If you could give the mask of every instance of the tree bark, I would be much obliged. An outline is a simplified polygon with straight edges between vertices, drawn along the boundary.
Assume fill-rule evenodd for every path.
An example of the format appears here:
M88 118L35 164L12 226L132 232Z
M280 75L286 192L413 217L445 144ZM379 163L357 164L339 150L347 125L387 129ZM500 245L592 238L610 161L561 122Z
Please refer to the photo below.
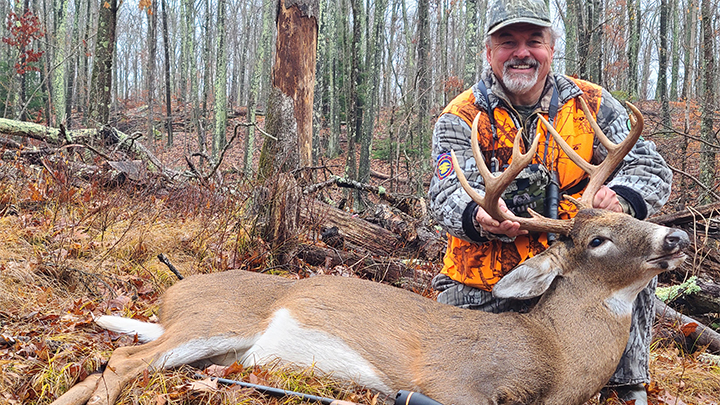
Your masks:
M227 142L225 135L227 124L227 64L226 23L226 0L218 0L217 31L217 56L216 72L214 106L215 124L214 126L213 159L217 160L219 153L225 146Z
M56 127L64 122L66 109L65 104L66 80L65 76L66 72L66 23L69 0L57 0L54 8L55 12L55 22L56 26L55 37L56 40L54 54L52 76L53 89L52 100L55 120L54 121Z
M153 1L147 10L148 29L147 46L148 51L146 63L146 76L147 108L147 138L151 143L151 145L155 145L154 110L155 74L156 45L157 45L156 25L157 19L157 2Z
M695 55L696 31L696 27L697 5L696 0L688 0L687 7L687 11L684 22L684 30L685 34L684 39L684 72L683 85L681 94L681 98L686 101L694 96L692 89Z
M111 99L113 58L115 43L115 36L117 9L118 5L117 0L102 0L100 4L94 63L92 74L89 111L90 120L97 126L105 125L109 122L109 118Z
M627 0L628 24L628 47L627 51L629 84L629 92L631 99L637 99L639 95L638 61L640 45L640 17L639 12L640 4L640 0Z
M711 0L702 0L701 12L702 20L702 41L701 46L703 58L702 57L703 69L703 85L701 129L701 137L704 141L701 146L700 173L700 179L702 183L711 188L714 188L716 173L716 154L715 149L708 146L716 142L715 134L713 124L715 100L714 96L715 66L714 41L714 34L712 23ZM709 197L705 196L704 201L708 201Z
M169 149L173 146L172 118L171 95L171 89L172 85L170 75L170 62L168 26L167 11L167 0L161 0L162 11L163 29L164 59L165 83L166 127L167 135L166 144Z
M655 99L660 101L661 105L661 113L663 122L666 126L670 126L670 117L667 84L668 57L667 54L668 32L669 0L660 0L660 26L658 44L658 79Z

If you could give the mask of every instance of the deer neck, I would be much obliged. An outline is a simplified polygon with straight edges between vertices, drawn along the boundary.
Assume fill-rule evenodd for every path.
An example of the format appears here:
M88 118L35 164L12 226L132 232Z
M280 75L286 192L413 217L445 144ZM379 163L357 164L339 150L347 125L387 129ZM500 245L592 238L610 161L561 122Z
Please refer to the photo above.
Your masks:
M611 294L596 283L568 278L558 277L533 310L527 315L546 328L546 334L556 341L557 347L562 348L561 358L564 365L558 368L560 372L559 379L566 380L566 384L558 384L557 386L577 387L578 390L591 390L602 387L613 373L627 343L631 320L631 311L618 312L617 304L612 304L615 294ZM585 393L567 391L568 399L577 394L581 398ZM579 386L578 376L584 376L584 387Z

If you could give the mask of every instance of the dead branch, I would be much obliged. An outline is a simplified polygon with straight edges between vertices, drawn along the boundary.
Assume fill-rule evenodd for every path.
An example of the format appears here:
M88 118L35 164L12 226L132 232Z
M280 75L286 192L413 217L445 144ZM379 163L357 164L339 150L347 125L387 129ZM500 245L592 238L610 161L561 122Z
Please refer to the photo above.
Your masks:
M390 193L383 187L360 182L337 176L334 176L326 181L308 186L304 188L303 193L307 195L334 184L339 187L356 189L374 194L393 205L396 206L403 204L408 206L408 200L417 200L416 197L409 195L401 195Z
M716 200L720 200L720 197L698 179L686 172L676 168L668 164L668 166L672 171L683 175L691 180L708 193Z

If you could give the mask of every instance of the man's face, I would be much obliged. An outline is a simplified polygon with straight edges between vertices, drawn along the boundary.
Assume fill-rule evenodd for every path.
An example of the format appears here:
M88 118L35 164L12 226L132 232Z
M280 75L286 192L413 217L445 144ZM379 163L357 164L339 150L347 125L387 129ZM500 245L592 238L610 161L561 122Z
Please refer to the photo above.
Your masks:
M487 58L495 75L511 95L520 97L535 94L539 97L550 69L554 51L550 29L528 24L513 24L492 34L490 38L490 43L487 47Z

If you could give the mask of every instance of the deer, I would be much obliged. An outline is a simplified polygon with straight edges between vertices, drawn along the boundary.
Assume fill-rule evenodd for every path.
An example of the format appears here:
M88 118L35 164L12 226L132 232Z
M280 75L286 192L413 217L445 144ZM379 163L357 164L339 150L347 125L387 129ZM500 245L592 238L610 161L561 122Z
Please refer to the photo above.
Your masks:
M497 220L520 220L522 229L537 232L555 232L561 236L548 249L517 266L494 286L494 296L521 299L541 297L529 312L496 314L454 307L393 286L362 279L325 275L293 280L277 276L238 270L195 275L178 282L165 291L160 309L160 325L107 315L96 318L96 324L112 331L137 335L141 345L120 347L113 352L102 374L94 374L59 398L54 404L114 404L123 387L147 369L164 369L185 365L230 364L237 362L249 367L274 362L312 368L392 397L398 390L416 391L446 405L511 404L582 404L600 391L616 368L629 336L632 303L637 295L655 276L682 264L689 241L686 232L635 219L627 214L589 208L594 194L637 141L643 127L642 114L630 104L632 131L623 142L614 145L594 123L594 131L609 154L598 166L582 160L546 122L550 134L574 161L588 172L591 179L582 197L575 202L579 212L570 220L545 218L531 211L530 218L513 216L498 209L498 197L536 152L538 136L525 154L520 153L519 135L515 141L511 166L496 178L486 168L476 139L470 143L486 188L484 196L472 189L461 170L456 169L458 180L473 199ZM594 122L585 104L584 111L590 122ZM471 133L476 134L477 117Z

